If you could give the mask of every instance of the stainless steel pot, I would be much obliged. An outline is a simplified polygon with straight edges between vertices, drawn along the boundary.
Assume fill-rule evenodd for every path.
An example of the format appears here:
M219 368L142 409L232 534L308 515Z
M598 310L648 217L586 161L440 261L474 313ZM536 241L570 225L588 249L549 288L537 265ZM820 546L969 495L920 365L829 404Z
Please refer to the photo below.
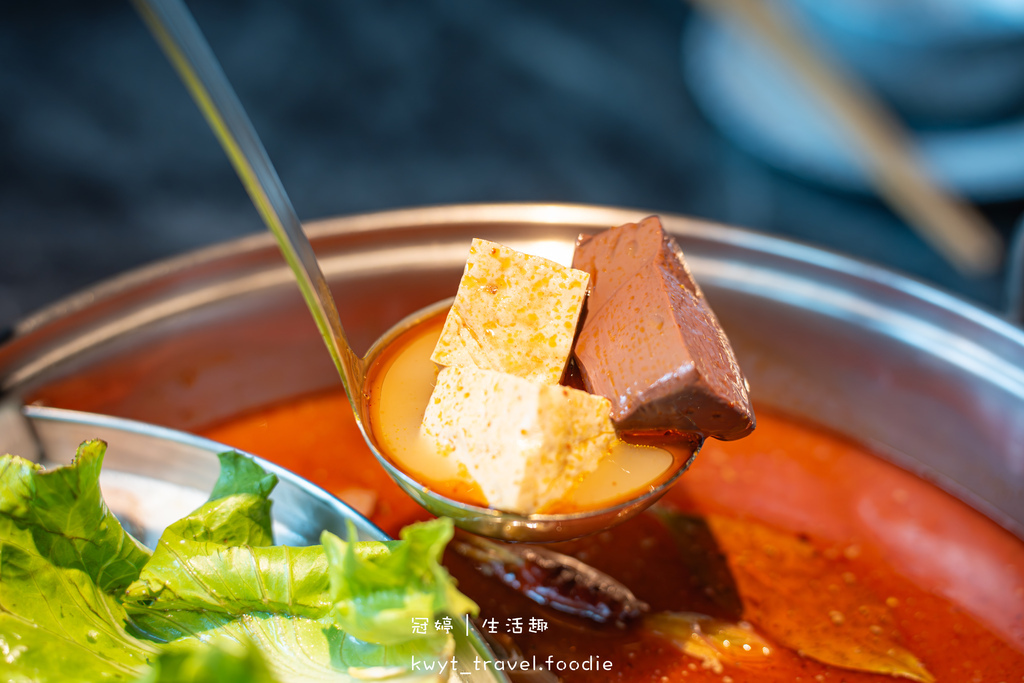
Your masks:
M938 483L1024 538L1024 332L966 302L899 275L842 256L752 232L674 216L662 216L667 229L674 233L727 331L749 377L756 402L800 416L864 442L898 464ZM289 273L267 235L257 235L131 272L63 301L22 322L0 352L0 390L13 397L189 429L299 394L337 385L338 380ZM452 206L394 211L322 221L308 226L355 346L365 348L399 318L455 292L471 236L486 237L530 252L567 259L577 234L640 219L646 212L602 207L527 204Z

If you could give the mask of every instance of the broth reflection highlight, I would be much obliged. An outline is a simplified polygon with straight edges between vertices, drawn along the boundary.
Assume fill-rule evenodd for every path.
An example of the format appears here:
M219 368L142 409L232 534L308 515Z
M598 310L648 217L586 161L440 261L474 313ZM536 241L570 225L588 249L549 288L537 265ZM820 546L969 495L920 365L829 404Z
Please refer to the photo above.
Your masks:
M1015 681L1024 676L1024 543L972 509L926 482L872 455L860 445L762 408L754 435L728 445L709 440L692 467L664 497L661 509L704 518L725 555L743 605L742 615L772 646L771 655L756 661L724 662L721 674L682 652L670 638L638 623L628 628L600 627L537 605L510 588L481 575L464 558L449 552L446 562L464 592L480 604L482 616L498 620L542 618L551 626L543 633L506 634L524 655L582 660L593 654L614 665L600 680L643 681L723 681L723 675L737 681L843 680L849 683L894 680L888 676L841 669L795 653L793 646L810 652L857 638L891 638L915 655L938 681ZM426 514L385 475L363 442L342 393L308 396L203 430L203 435L276 461L355 504L389 534ZM732 617L730 609L708 598L715 580L701 576L690 547L681 544L662 514L647 513L599 535L554 546L623 582L656 613L700 612L711 617ZM567 681L597 680L592 672L558 672Z

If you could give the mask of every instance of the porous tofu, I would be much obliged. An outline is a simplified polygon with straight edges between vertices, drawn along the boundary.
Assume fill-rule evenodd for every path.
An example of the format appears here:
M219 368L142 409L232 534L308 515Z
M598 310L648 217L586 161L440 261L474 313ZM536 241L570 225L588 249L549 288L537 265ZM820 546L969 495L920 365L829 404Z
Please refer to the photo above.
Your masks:
M556 386L563 375L571 350L577 324L587 291L589 274L540 257L525 254L489 241L474 239L456 297L430 360L442 366L474 367L508 373L521 378Z
M523 514L533 513L562 498L587 474L593 471L615 441L615 431L609 417L610 403L607 399L564 386L540 384L505 373L471 367L452 366L441 369L424 417L422 432L465 469L480 487L490 507Z

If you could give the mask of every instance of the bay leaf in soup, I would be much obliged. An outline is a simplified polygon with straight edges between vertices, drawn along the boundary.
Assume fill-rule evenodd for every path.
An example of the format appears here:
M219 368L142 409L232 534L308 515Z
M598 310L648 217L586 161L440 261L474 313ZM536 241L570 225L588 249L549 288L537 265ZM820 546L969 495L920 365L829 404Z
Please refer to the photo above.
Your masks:
M744 618L776 642L812 659L841 668L895 676L926 683L936 680L923 664L901 644L903 639L885 602L859 581L846 560L827 558L807 540L760 524L714 515L706 518L718 544L724 551L744 605Z

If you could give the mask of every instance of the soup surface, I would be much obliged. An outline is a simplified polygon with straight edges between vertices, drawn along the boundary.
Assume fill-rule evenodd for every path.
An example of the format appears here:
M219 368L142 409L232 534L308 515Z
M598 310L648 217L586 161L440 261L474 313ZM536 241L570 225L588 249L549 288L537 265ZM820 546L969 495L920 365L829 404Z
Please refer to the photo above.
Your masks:
M446 562L463 590L481 606L480 622L487 619L528 658L580 664L595 656L610 664L610 670L557 672L565 680L686 681L882 681L894 678L827 665L796 652L867 651L894 644L912 653L938 681L1024 681L1024 543L945 492L875 457L857 444L762 409L754 435L738 442L708 442L692 467L665 496L661 515L648 513L597 536L555 546L620 580L656 612L694 612L730 619L728 601L716 600L714 578L701 577L703 567L664 521L667 515L698 515L707 522L734 578L743 617L771 645L769 655L724 662L717 670L682 652L679 640L643 627L599 627L535 604L514 590L478 573L463 557L449 552ZM342 392L309 396L204 429L203 435L276 461L349 501L390 534L426 514L387 477L364 444ZM530 633L531 619L543 620L546 630Z

